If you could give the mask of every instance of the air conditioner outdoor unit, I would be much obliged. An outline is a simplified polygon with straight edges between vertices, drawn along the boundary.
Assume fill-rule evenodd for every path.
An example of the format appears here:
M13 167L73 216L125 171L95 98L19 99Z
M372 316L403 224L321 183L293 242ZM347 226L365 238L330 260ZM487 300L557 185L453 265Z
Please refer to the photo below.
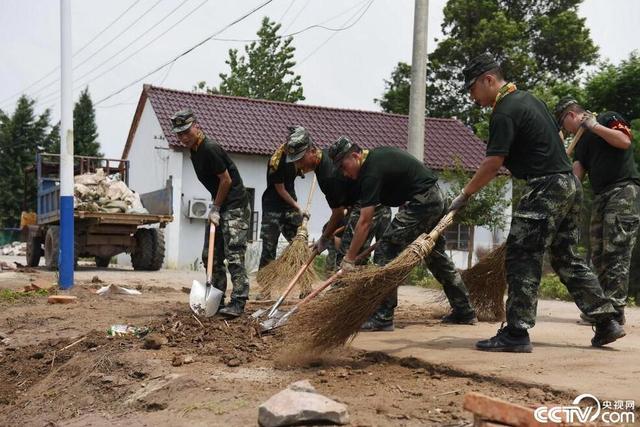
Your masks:
M188 213L189 218L202 219L207 219L209 214L211 203L208 199L201 199L195 198L189 200L188 210L189 214Z

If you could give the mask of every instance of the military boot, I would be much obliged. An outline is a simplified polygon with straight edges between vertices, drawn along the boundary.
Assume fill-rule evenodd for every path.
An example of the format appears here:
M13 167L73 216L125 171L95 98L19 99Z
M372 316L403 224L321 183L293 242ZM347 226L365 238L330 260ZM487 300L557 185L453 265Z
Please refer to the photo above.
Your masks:
M591 341L593 347L600 347L613 342L620 338L624 337L626 333L620 324L612 317L611 317L604 320L597 322L593 327L595 334Z
M532 352L532 347L527 330L525 329L513 329L508 326L504 327L501 327L497 332L496 336L486 340L481 340L476 343L476 349L483 351L498 352L517 352L528 353Z

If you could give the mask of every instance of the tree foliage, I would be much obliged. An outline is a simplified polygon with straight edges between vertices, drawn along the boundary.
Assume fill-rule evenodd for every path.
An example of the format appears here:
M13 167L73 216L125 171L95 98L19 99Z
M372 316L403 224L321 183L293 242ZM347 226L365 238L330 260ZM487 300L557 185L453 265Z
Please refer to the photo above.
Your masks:
M521 88L526 90L560 81L573 81L585 65L593 64L597 57L597 49L590 37L583 18L578 17L577 10L582 0L449 0L444 9L443 38L428 59L427 92L427 114L434 117L457 117L467 124L474 125L483 119L483 111L473 107L467 94L463 92L462 70L470 58L484 52L489 52L501 63L509 80L513 81ZM378 102L386 112L400 112L409 105L410 65L399 63L387 84L385 93ZM405 93L406 97L402 99L398 96Z
M49 125L50 113L48 109L37 117L34 112L35 101L23 96L17 101L15 111L10 115L0 111L0 227L18 227L22 210L35 210L36 198L36 181L34 171L28 172L24 169L35 164L35 155L37 151L50 149L54 139L56 128Z
M74 155L83 156L87 156L102 157L103 155L100 150L101 147L98 138L97 125L95 119L95 110L87 87L83 90L74 106L73 115L74 139ZM59 153L60 149L59 128L59 122L53 129L57 131L52 135L53 139L53 143L49 149L52 153Z
M221 81L219 88L207 88L205 84L199 83L194 89L205 90L210 93L218 92L222 94L288 102L296 102L304 99L301 77L292 70L296 63L294 59L295 48L292 44L294 38L290 37L282 38L276 34L282 26L264 17L258 33L259 41L254 41L244 47L244 55L240 55L237 49L229 49L229 57L225 62L230 66L229 74L223 73L219 74Z

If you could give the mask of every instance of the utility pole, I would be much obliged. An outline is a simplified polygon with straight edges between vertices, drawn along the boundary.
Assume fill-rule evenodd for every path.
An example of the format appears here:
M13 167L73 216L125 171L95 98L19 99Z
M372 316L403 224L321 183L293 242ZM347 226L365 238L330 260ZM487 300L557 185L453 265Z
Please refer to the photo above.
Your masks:
M60 144L60 191L59 210L60 214L59 271L59 287L64 290L72 287L74 283L74 266L75 262L74 251L74 167L73 163L74 145L72 103L72 67L71 24L71 0L60 0L61 46L61 111Z
M425 117L426 89L427 34L428 16L428 0L415 0L413 44L411 77L408 142L407 147L408 152L422 162L424 161Z

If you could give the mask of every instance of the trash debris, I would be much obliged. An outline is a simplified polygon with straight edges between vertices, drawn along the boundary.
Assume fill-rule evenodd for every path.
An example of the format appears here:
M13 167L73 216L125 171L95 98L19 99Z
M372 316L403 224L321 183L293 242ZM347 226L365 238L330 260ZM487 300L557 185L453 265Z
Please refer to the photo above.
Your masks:
M0 249L0 253L5 256L26 256L26 242L13 241L15 242L3 245ZM3 264L7 264L4 261Z
M149 328L143 327L137 327L124 324L113 324L107 331L107 335L112 336L116 336L133 335L139 338L143 337L149 333Z
M118 285L111 284L102 287L96 291L96 294L101 295L117 294L134 295L141 295L141 292L137 290L125 288Z
M51 304L66 304L75 303L77 302L77 298L76 296L64 295L52 295L48 297L48 303Z
M96 173L79 175L75 177L74 192L74 208L78 210L95 212L118 213L122 212L127 213L136 213L145 214L149 212L143 207L138 194L129 189L125 183L116 177L108 176L105 174L103 169L99 168Z

